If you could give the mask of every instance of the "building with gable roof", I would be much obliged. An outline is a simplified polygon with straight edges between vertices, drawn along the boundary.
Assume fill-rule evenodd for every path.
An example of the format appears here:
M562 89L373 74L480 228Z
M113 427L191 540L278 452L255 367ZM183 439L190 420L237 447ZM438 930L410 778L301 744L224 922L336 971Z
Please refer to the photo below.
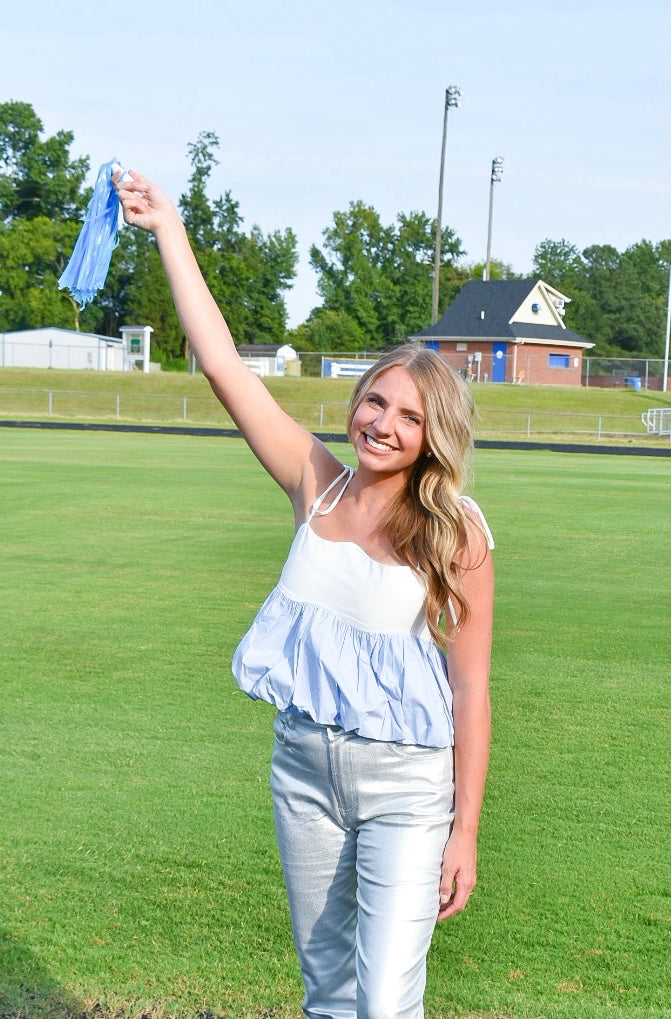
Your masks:
M454 368L469 378L481 381L544 384L581 385L583 351L594 347L593 343L567 328L563 320L565 307L571 299L540 279L515 279L511 280L468 281L438 321L410 338L440 352Z
M0 332L0 368L11 367L75 370L124 371L139 367L145 372L161 367L150 362L150 338L153 328L147 325L130 325L121 327L121 337L116 337L55 327L44 327L6 332Z
M66 369L82 369L124 371L127 367L126 343L122 337L115 337L54 327L42 327L34 329L18 330L0 333L0 367L16 367Z
M237 350L243 360L252 372L260 377L277 376L291 376L296 377L300 375L300 360L294 348L288 344L238 344Z

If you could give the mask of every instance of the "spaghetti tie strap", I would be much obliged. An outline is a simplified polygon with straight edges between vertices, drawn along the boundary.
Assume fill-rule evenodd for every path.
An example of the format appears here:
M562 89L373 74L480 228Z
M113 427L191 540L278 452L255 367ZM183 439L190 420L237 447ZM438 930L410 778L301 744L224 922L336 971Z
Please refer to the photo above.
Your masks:
M350 466L345 466L341 472L317 498L314 502L310 510L308 517L308 521L316 515L320 516L329 514L337 505L354 473L354 469ZM344 479L345 479L340 489L335 496L326 509L322 510L320 507L325 497Z

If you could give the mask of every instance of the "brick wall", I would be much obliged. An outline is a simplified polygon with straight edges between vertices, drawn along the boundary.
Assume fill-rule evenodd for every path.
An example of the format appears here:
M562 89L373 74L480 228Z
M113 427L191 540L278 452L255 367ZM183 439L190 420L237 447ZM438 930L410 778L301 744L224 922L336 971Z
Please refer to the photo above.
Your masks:
M506 344L506 352L496 365L493 341L470 341L459 343L440 341L439 346L440 352L452 367L467 377L470 373L474 380L487 381L504 381L510 383L581 386L581 379L583 350L560 345L545 346ZM481 354L478 374L478 364L474 357L477 352Z

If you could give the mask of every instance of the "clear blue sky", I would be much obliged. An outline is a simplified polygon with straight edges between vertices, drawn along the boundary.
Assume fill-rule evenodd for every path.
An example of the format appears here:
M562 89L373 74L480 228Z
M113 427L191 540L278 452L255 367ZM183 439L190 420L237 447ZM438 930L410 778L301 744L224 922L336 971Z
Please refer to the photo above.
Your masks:
M205 0L96 4L79 0L39 0L6 6L2 13L0 99L30 101L50 134L62 128L74 131L73 155L89 155L93 172L112 156L158 180L176 201L190 174L186 147L203 130L215 131L221 139L220 162L212 179L213 196L230 188L248 228L255 222L266 232L291 226L299 237L299 277L287 300L292 326L301 322L318 300L307 254L337 210L358 199L374 206L387 223L400 211L436 213L444 91L452 82L463 88L463 103L449 118L443 219L461 238L471 262L485 257L491 158L504 156L506 172L495 193L492 255L530 272L535 245L545 238L566 239L580 247L606 242L620 249L643 238L657 241L671 236L671 4L666 0L566 0L558 4L511 0L481 0L472 4L450 0L347 0L323 5L316 0Z

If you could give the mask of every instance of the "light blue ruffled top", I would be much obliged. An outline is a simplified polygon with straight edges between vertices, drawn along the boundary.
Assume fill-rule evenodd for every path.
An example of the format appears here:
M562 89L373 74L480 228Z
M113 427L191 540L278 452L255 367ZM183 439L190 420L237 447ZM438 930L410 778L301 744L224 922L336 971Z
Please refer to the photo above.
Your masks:
M282 710L293 710L306 714L318 723L338 726L371 739L438 747L453 745L452 697L444 657L429 635L424 612L425 586L410 566L376 561L354 542L326 540L315 533L310 524L314 515L332 512L354 472L348 466L314 504L307 521L299 526L277 586L268 596L235 653L232 666L239 687L252 698L266 700ZM320 510L322 501L342 481L342 485L326 510Z

